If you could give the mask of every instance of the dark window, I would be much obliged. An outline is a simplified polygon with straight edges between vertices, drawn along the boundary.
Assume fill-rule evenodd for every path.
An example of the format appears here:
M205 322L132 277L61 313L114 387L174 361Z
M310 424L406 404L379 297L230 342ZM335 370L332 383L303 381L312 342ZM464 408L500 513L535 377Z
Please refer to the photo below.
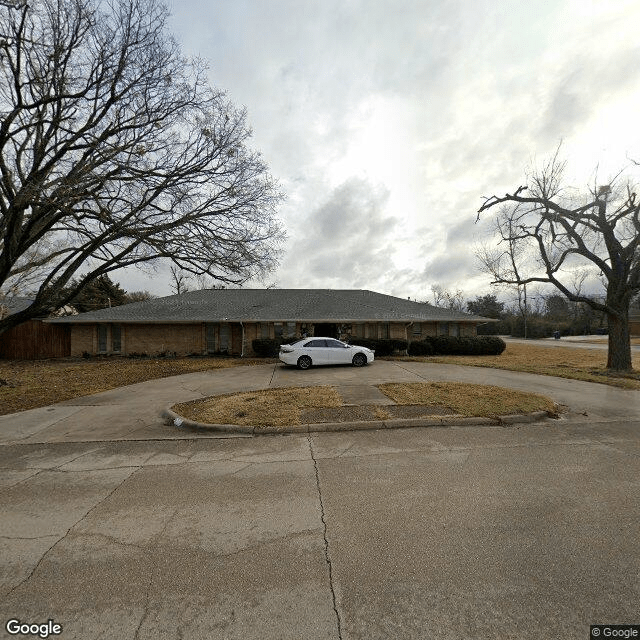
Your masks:
M360 338L364 337L364 325L362 324L352 324L352 336L355 337L360 337Z
M381 328L380 335L381 339L388 339L389 337L389 323L381 323L380 328Z
M327 346L331 348L342 348L345 346L340 341L334 340L327 340Z
M325 347L327 341L325 340L315 339L317 340L312 340L304 344L304 347L316 348L321 347Z
M296 323L294 322L287 322L286 325L286 337L294 337L296 334Z
M460 333L459 328L459 324L457 323L451 323L449 326L449 334L456 337L459 337Z
M447 322L439 322L438 325L438 335L449 335L449 323Z
M230 352L231 348L231 328L229 324L220 324L219 343L220 341L219 349L221 353Z
M98 352L107 352L107 326L103 324L98 324Z
M422 324L419 322L417 322L413 324L412 332L414 336L420 336L422 333Z
M111 343L112 347L111 348L112 352L119 353L121 350L121 326L118 324L112 324L111 327Z
M270 337L269 324L267 323L260 323L260 328L261 338L268 338Z
M275 323L274 324L274 336L277 340L277 338L282 338L283 336L283 326L281 322L277 322Z
M216 325L211 323L206 323L206 345L207 353L212 354L210 353L215 353L216 349L215 340L215 331Z

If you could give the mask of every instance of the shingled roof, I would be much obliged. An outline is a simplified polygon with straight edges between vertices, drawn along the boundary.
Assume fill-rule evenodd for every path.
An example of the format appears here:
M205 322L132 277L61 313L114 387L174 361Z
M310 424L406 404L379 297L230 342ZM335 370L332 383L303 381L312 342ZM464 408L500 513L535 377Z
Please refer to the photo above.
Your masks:
M280 321L319 322L414 321L452 321L481 322L489 319L460 312L435 307L427 303L421 303L367 290L301 289L204 289L175 295L103 309L66 317L46 320L47 322L72 324L104 322L117 323L166 323Z

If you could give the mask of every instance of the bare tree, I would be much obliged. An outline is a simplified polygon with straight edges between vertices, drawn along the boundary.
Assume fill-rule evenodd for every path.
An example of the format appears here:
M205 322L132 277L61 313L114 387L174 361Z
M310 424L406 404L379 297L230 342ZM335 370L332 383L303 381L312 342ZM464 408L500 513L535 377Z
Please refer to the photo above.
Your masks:
M517 212L504 205L495 221L495 232L501 239L500 246L493 249L487 246L481 247L476 254L484 271L489 273L495 278L492 284L497 284L515 293L515 304L518 314L523 320L524 339L528 338L528 320L531 312L527 287L527 283L522 281L521 275L527 267L528 256L523 245L518 243L515 231ZM498 264L501 278L499 279L495 272Z
M140 302L155 299L157 296L146 290L142 290L138 291L126 292L126 303Z
M173 293L179 295L187 292L190 290L189 283L189 277L180 269L173 265L170 267L171 279L170 286Z
M464 293L460 290L453 292L446 289L439 284L431 285L431 290L434 302L434 306L457 311L465 311Z
M0 321L0 331L64 305L89 281L119 268L168 258L180 269L194 275L207 274L224 283L240 283L273 270L283 234L274 215L282 197L261 156L247 146L250 135L245 111L234 108L223 92L210 88L203 62L186 60L166 30L167 10L158 0L40 0L31 4L3 1L0 15L0 292L17 286L35 299L29 308ZM81 269L84 274L73 291L66 286Z
M640 288L640 204L630 184L618 187L615 183L592 188L589 194L580 201L566 195L560 184L565 163L559 162L557 153L538 173L532 175L530 186L521 186L511 194L487 197L477 215L499 204L509 203L511 208L501 210L498 219L500 244L489 260L483 260L485 270L490 273L496 284L525 285L533 282L554 284L569 300L584 304L607 315L609 328L608 369L626 371L632 370L628 316L630 300ZM604 300L571 288L571 275L590 263L601 273L606 285L606 296ZM527 256L526 269L514 268L513 255ZM578 278L581 290L583 281Z

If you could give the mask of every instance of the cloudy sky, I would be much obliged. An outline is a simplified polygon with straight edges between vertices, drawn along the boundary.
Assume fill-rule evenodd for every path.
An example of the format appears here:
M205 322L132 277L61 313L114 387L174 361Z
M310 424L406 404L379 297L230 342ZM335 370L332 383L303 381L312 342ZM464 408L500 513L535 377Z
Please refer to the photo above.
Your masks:
M288 235L279 269L265 280L280 287L366 288L403 297L429 299L432 284L463 290L468 298L489 291L489 278L478 271L473 246L485 238L487 225L473 224L483 196L514 189L523 182L526 170L548 158L562 139L562 154L569 162L568 180L579 187L592 183L597 165L599 177L611 177L633 157L640 158L640 46L637 38L640 10L638 0L548 0L411 0L172 0L171 28L188 55L199 55L209 62L211 84L225 89L235 105L246 106L255 149L260 150L288 197L279 211ZM162 296L172 292L163 271L148 279L139 274L116 274L126 290L147 289Z

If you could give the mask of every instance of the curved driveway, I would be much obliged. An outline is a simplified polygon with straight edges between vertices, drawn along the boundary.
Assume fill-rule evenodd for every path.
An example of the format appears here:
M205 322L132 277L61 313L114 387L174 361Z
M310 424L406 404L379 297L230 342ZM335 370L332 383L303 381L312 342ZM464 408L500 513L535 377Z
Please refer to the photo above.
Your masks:
M213 395L283 386L336 385L340 390L366 396L367 387L384 382L405 382L442 380L494 385L544 394L583 417L600 420L636 418L640 415L640 392L624 390L604 385L517 372L453 365L379 360L361 369L345 366L331 366L302 371L276 364L220 369L149 381L63 402L52 406L0 417L0 444L15 443L134 440L193 437L192 433L184 436L173 427L164 425L159 412L168 405Z
M303 372L272 365L225 369L147 382L31 411L0 417L0 621L61 623L65 640L93 638L192 640L408 640L470 638L495 640L588 639L590 624L638 622L640 559L640 392L507 371L430 364L379 361L363 369L336 367ZM214 394L276 386L334 384L356 398L379 381L460 380L542 392L571 408L565 419L512 426L442 427L245 437L189 434L162 423L158 411L168 404Z

